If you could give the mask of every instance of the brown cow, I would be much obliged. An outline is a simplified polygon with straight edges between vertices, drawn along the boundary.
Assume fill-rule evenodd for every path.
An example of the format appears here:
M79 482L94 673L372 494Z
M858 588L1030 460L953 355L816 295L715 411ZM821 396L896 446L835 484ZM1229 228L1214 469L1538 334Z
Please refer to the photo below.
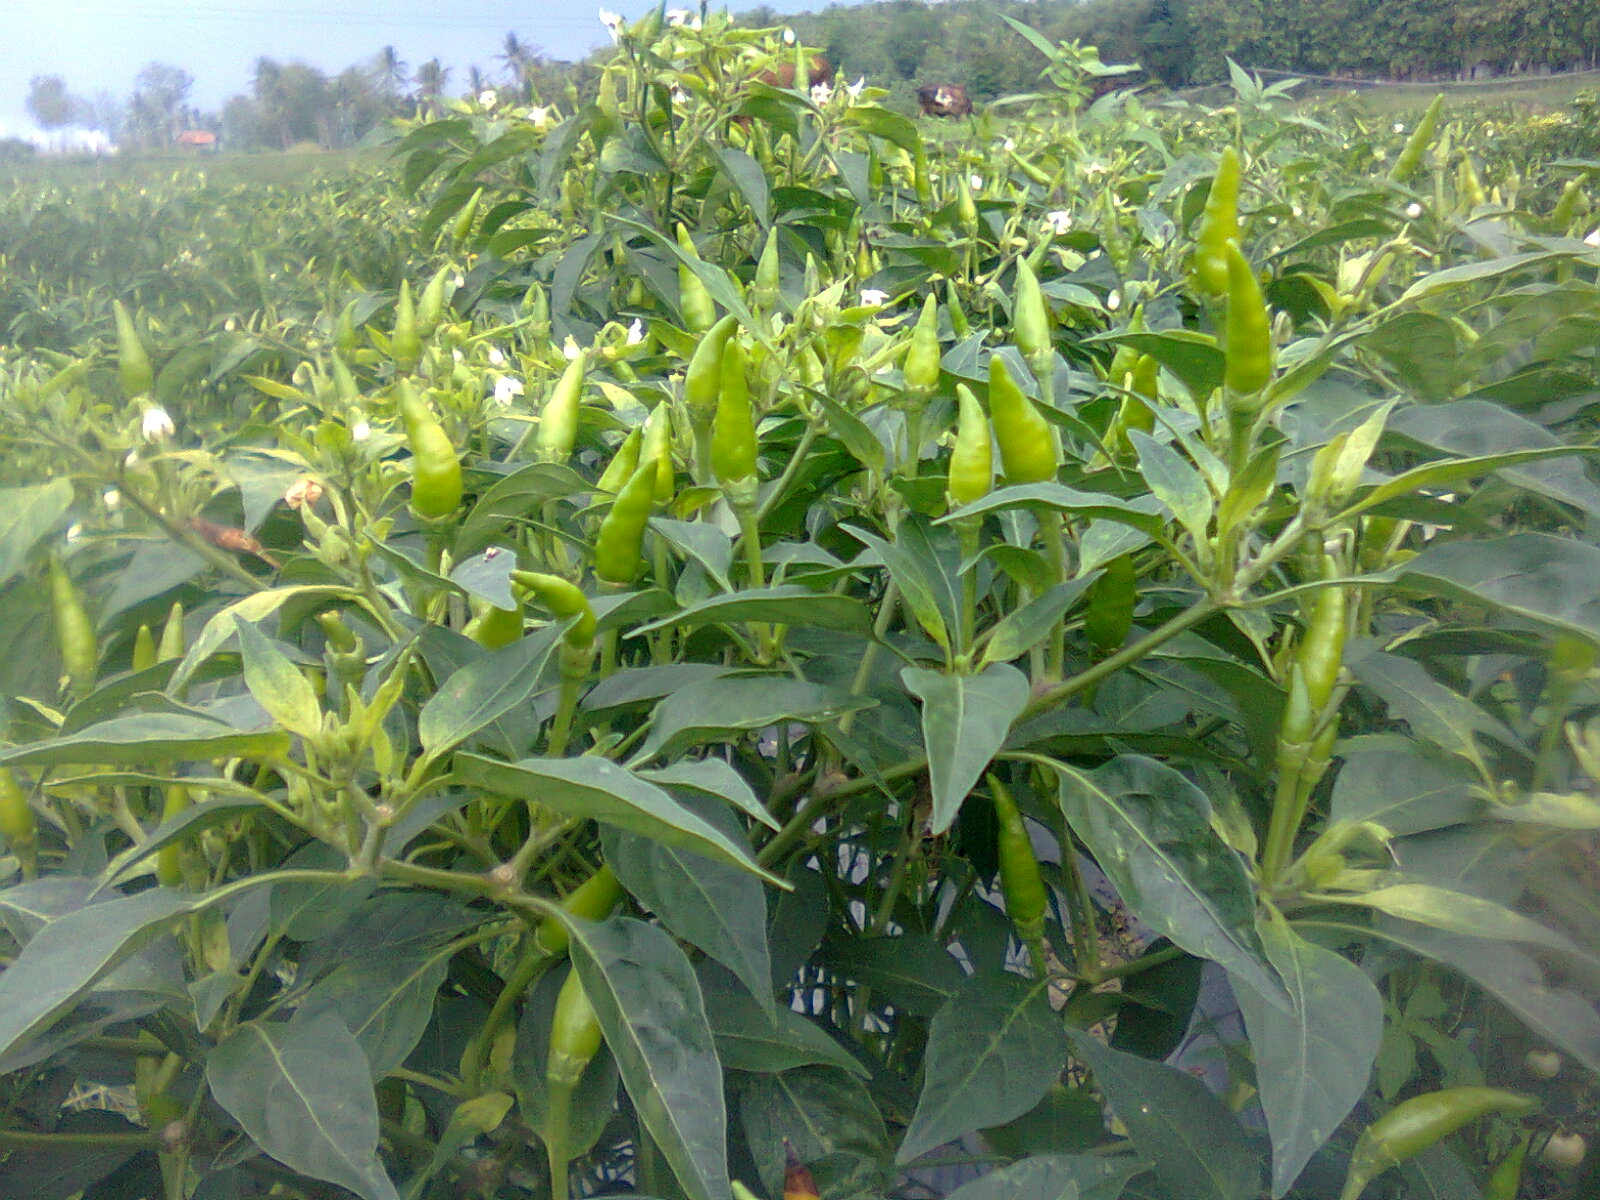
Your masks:
M973 115L973 105L964 84L940 84L918 88L917 96L923 115L947 118Z
M786 89L794 88L796 73L796 66L791 55L774 70L763 71L755 77L758 81L769 86ZM815 87L823 83L831 84L835 75L834 67L825 55L817 54L812 56L808 65L807 88Z

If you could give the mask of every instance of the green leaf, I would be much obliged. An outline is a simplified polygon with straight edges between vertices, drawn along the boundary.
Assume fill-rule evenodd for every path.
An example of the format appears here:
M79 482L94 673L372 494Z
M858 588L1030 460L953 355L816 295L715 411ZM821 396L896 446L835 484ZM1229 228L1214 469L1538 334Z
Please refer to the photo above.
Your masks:
M778 1006L767 1012L751 998L749 992L721 973L711 978L702 977L708 1020L723 1068L752 1073L777 1074L807 1065L824 1065L838 1068L868 1079L870 1071L813 1021L788 1007Z
M1212 496L1201 473L1169 445L1157 441L1141 430L1130 430L1129 437L1139 456L1140 472L1151 491L1172 513L1197 544L1204 544L1214 508Z
M938 1012L930 1027L923 1086L913 1116L897 1155L897 1163L909 1163L950 1140L986 1126L1003 1124L1034 1108L1064 1069L1067 1049L1060 1019L1052 1012L1042 985L1010 975L972 977Z
M760 881L744 870L638 836L622 833L606 838L606 858L626 890L677 937L701 950L734 973L758 1002L770 1010L773 1005L764 890ZM722 825L732 816L723 811L724 822L708 815L707 824Z
M591 485L565 464L535 463L523 467L495 483L479 497L464 520L452 548L453 558L458 562L477 554L498 540L509 525L513 525L546 502L590 491Z
M684 759L662 768L637 770L636 774L641 778L664 787L690 790L721 799L747 815L776 831L782 827L773 815L769 813L746 781L732 766L720 759L708 757L696 760Z
M930 639L948 652L951 646L949 629L957 620L957 609L951 599L956 593L955 582L944 574L936 560L916 553L912 547L885 540L863 529L848 526L846 531L877 553L917 620Z
M272 589L247 596L223 608L209 619L199 635L190 646L169 681L167 690L170 695L181 695L192 676L205 661L220 650L235 633L239 623L257 624L291 601L316 599L358 601L359 594L345 587L323 585L303 585Z
M322 731L322 710L311 684L289 658L253 625L241 622L237 628L245 682L251 695L274 720L290 732L309 739Z
M770 1195L781 1195L785 1163L785 1139L791 1142L798 1157L809 1166L824 1195L865 1199L884 1195L888 1181L888 1136L877 1100L867 1084L854 1075L828 1066L805 1066L778 1074L749 1076L740 1087L740 1113L747 1145Z
M1483 604L1600 642L1600 595L1593 582L1600 577L1600 548L1577 539L1527 531L1487 540L1466 540L1431 544L1415 558L1385 574L1387 578L1468 603Z
M1213 336L1189 330L1175 329L1158 332L1113 334L1087 340L1108 342L1118 345L1127 345L1143 354L1148 354L1179 380L1196 400L1203 402L1223 383L1225 368L1225 355Z
M714 597L685 607L677 612L636 628L630 636L641 636L667 627L686 627L694 629L713 624L730 624L750 621L841 631L867 636L871 631L873 619L870 611L855 598L818 592L800 585L782 585L773 587L748 589Z
M464 786L481 788L534 803L553 812L582 819L591 819L751 871L779 887L783 882L756 865L747 848L734 843L726 835L678 803L663 789L606 760L590 757L570 759L526 759L510 764L469 753L456 757L456 778Z
M1237 1119L1201 1081L1175 1068L1112 1050L1080 1030L1067 1031L1075 1054L1090 1068L1110 1104L1128 1130L1136 1149L1152 1163L1156 1176L1174 1196L1189 1200L1255 1200L1260 1191L1260 1168L1257 1157Z
M770 223L770 209L768 180L762 164L746 152L733 147L722 146L715 149L714 154L722 169L750 207L763 229Z
M0 753L0 763L43 765L86 763L113 765L235 757L272 758L288 751L289 735L278 730L248 731L200 716L174 712L152 712L114 718L62 737L26 744Z
M1400 304L1464 286L1515 274L1536 266L1542 266L1573 257L1572 251L1535 251L1497 257L1429 273L1409 286L1400 299Z
M915 1017L933 1017L963 985L966 975L946 948L926 933L910 931L888 938L831 938L825 945L824 956L828 966L843 976L871 989Z
M1082 839L1131 912L1158 933L1194 955L1216 961L1280 1005L1288 1004L1288 995L1267 958L1256 927L1254 890L1241 860L1212 829L1210 803L1195 785L1171 768L1144 756L1124 755L1091 772L1058 763L1050 763L1061 779L1057 797L1070 827Z
M566 625L556 622L532 634L487 654L454 672L425 704L418 718L418 736L429 757L437 757L523 704L544 687L552 686L544 680L546 666L559 643Z
M1519 913L1483 898L1427 884L1407 883L1393 885L1340 898L1344 902L1368 906L1393 917L1462 935L1535 945L1569 955L1588 958L1569 938Z
M0 586L7 584L25 569L27 559L34 547L64 519L74 498L74 490L70 479L61 477L43 485L0 489Z
M983 661L988 664L1009 662L1027 653L1045 639L1063 619L1065 614L1102 573L1099 569L1092 569L1067 582L1056 585L1006 616L993 627L983 650Z
M356 1040L336 1016L326 1013L279 1024L247 1023L208 1055L206 1079L216 1100L266 1152L291 1169L351 1190L366 1200L398 1200L398 1195L377 1155L379 1117L367 1061Z
M651 729L637 756L640 761L676 753L682 749L705 741L734 740L729 736L793 721L816 724L831 721L843 714L872 706L873 701L840 689L787 676L727 676L688 685L660 702L653 713Z
M1335 823L1374 822L1399 837L1472 821L1483 815L1486 805L1474 792L1482 783L1469 765L1459 758L1443 755L1425 744L1398 734L1368 734L1339 743L1336 752L1343 761L1333 786L1330 819Z
M297 1013L297 1019L332 1013L353 1034L369 1062L371 1079L378 1082L402 1064L417 1044L429 1022L455 950L449 947L425 955L405 954L364 955L338 964L308 992Z
M721 1200L729 1194L722 1074L697 981L688 960L664 930L640 921L620 916L599 924L568 919L573 963L602 1026L606 1044L617 1058L628 1094L643 1123L690 1200Z
M1255 1058L1256 1076L1273 1145L1272 1196L1281 1198L1291 1188L1314 1153L1326 1143L1365 1092L1383 1033L1383 1000L1362 969L1335 952L1309 943L1279 920L1264 925L1263 938L1271 960L1289 990L1291 1010L1261 1000L1247 982L1237 979L1234 986Z
M1041 1154L1010 1164L961 1186L949 1195L948 1200L1118 1200L1127 1182L1148 1168L1146 1164L1137 1160L1099 1158L1087 1155Z
M951 674L915 667L904 668L900 675L907 688L922 701L922 730L928 759L932 797L931 834L942 835L952 826L964 800L1003 744L1012 724L1027 705L1031 692L1026 676L1005 663L992 663L979 675Z
M217 796L197 803L161 823L144 841L129 847L114 857L101 873L101 887L113 887L143 873L138 867L165 846L222 824L261 810L266 805L258 794ZM192 785L198 790L205 788L205 780Z
M1043 506L1076 516L1111 521L1131 526L1148 534L1160 533L1164 525L1162 503L1155 496L1143 496L1127 499L1103 493L1086 492L1053 483L1046 482L998 488L986 497L955 511L940 519L939 524L1010 509Z
M1376 651L1349 662L1358 680L1385 701L1393 718L1406 721L1417 737L1476 762L1479 756L1472 734L1483 733L1514 749L1521 745L1513 732L1481 707L1434 679L1420 663L1400 655Z

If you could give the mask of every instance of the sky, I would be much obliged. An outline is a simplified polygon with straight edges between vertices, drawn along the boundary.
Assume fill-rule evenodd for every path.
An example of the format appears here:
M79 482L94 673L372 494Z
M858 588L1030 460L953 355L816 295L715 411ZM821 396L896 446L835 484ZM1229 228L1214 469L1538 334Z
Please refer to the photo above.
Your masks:
M204 109L217 110L227 98L246 89L252 63L263 55L285 62L299 60L330 73L373 56L383 45L395 45L401 59L412 66L436 56L453 69L452 86L474 62L493 73L503 37L509 30L555 59L577 59L606 41L595 0L0 0L0 136L24 134L30 125L25 106L29 80L36 75L61 75L71 93L88 98L103 90L125 100L141 67L155 60L187 69L197 80L190 99ZM655 6L652 0L605 0L603 6L632 20ZM779 13L823 8L828 0L765 0ZM755 7L759 0L735 0L734 11ZM696 0L669 0L668 6L696 7Z

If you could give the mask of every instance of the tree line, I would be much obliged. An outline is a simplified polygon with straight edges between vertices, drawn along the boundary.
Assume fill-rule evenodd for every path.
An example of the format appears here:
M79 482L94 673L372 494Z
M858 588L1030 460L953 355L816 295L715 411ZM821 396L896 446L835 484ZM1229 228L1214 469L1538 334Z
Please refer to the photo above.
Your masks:
M809 44L819 46L843 72L889 89L892 103L910 112L919 83L960 82L979 100L1033 89L1041 60L998 21L997 12L1011 15L1055 41L1074 40L1100 47L1103 62L1139 63L1152 81L1176 88L1222 80L1229 57L1247 66L1320 74L1431 80L1600 65L1600 5L1588 0L1024 0L884 0L788 17L762 5L741 13L740 22L751 27L791 26ZM472 65L457 75L435 58L411 67L390 47L333 75L302 63L258 58L247 90L229 99L218 112L203 112L189 100L195 78L182 68L154 62L142 70L128 99L75 97L61 76L36 76L29 89L28 110L45 131L73 126L99 130L124 147L154 149L170 146L184 129L206 129L237 149L284 149L307 142L332 150L352 146L393 117L436 113L445 97L493 92L508 100L541 103L588 91L596 77L593 61L557 62L511 31L489 66Z

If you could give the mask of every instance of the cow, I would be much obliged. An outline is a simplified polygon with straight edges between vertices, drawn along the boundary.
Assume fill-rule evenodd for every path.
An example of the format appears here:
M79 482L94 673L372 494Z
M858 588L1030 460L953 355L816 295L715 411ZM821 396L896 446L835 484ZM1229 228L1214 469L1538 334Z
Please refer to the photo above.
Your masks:
M759 82L777 88L790 89L795 86L796 65L791 56L778 65L775 70L762 71L755 77ZM811 57L808 64L807 88L813 88L823 84L831 84L835 73L833 65L825 55L817 54Z
M973 115L973 105L965 86L958 84L940 84L920 87L916 93L923 115L947 118Z

